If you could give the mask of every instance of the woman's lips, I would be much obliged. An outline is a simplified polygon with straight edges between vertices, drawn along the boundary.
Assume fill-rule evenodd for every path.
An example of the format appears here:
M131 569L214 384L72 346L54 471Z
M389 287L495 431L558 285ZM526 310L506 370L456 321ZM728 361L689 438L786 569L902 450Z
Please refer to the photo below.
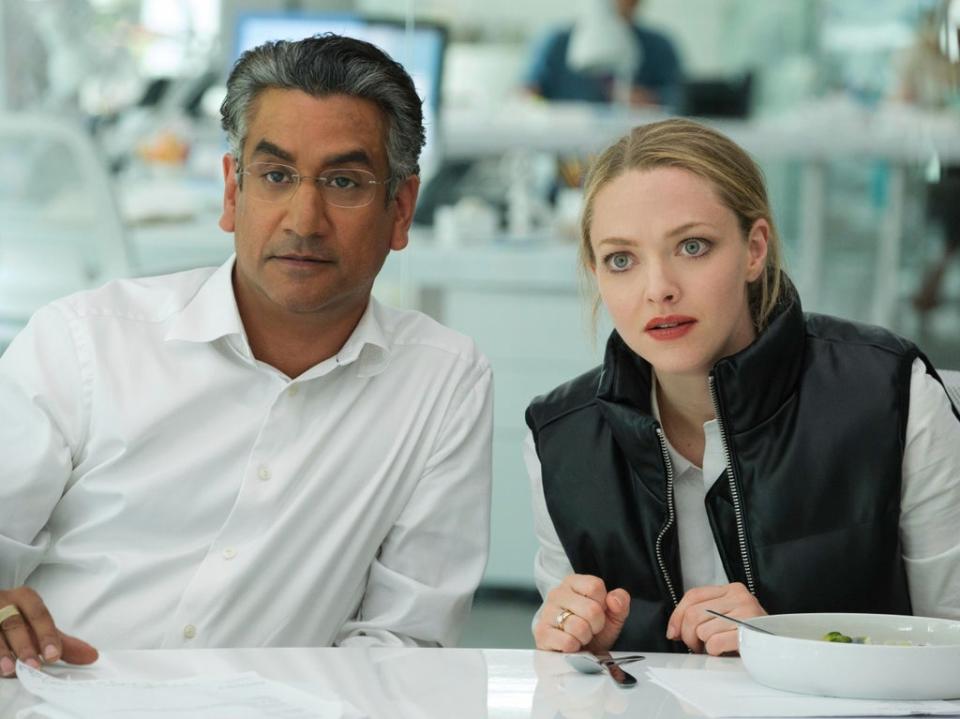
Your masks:
M645 327L645 331L648 335L657 340L672 340L685 336L694 326L697 321L693 318L685 316L669 316L654 318L648 322Z

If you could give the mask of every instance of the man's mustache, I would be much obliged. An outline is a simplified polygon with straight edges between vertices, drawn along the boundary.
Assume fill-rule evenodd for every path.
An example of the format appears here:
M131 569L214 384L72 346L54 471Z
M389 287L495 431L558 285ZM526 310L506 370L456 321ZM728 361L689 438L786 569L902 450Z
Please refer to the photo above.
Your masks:
M281 257L295 257L307 259L314 259L320 261L333 261L337 259L336 255L322 237L316 235L300 236L293 233L287 233L277 244L270 248L270 255Z

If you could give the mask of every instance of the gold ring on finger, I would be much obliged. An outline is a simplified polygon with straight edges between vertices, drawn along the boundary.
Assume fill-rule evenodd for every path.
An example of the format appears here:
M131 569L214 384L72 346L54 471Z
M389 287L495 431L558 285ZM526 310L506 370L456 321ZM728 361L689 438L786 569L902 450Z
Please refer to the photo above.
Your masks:
M10 618L21 614L17 606L13 604L10 604L0 608L0 626L2 626L3 622Z
M555 622L555 626L562 631L564 631L564 624L574 613L567 609L563 609L557 616Z

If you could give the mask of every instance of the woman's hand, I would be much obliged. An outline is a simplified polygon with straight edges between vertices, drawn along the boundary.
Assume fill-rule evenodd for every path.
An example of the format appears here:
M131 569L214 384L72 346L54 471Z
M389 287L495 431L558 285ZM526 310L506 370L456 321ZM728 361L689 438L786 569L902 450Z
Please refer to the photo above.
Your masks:
M609 650L617 639L630 611L630 596L624 589L619 588L608 592L603 581L596 576L572 574L566 577L562 583L549 592L541 610L540 617L533 631L537 649L571 653L585 649L592 652Z
M737 628L735 624L708 614L705 610L709 609L741 619L747 619L768 614L742 582L724 585L697 587L686 592L668 620L667 639L681 639L692 652L719 655L738 651L739 647Z

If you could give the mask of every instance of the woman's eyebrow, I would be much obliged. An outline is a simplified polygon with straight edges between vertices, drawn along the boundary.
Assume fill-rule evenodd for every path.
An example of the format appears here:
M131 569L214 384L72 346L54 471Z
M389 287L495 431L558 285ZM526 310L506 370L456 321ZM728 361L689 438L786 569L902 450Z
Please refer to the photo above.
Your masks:
M683 234L697 227L702 227L714 229L714 226L710 223L703 221L693 221L682 224L667 232L667 236L670 237Z
M608 237L598 241L598 247L606 245L619 246L631 246L635 244L634 241L626 238L618 237Z

